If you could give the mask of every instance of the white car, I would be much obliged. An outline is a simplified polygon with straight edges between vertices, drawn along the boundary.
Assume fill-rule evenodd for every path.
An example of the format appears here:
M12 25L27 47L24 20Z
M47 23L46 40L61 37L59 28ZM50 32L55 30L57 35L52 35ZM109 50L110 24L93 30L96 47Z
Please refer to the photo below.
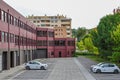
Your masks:
M107 72L109 72L116 73L116 74L120 72L120 69L118 68L119 67L114 64L110 63L104 63L104 64L93 66L92 71L96 73Z
M39 69L46 70L48 66L47 64L44 64L38 61L29 61L29 62L25 64L25 68L28 70L33 69Z
M103 65L101 64L105 64L105 62L101 62L95 65L92 65L90 68L91 71L93 67Z

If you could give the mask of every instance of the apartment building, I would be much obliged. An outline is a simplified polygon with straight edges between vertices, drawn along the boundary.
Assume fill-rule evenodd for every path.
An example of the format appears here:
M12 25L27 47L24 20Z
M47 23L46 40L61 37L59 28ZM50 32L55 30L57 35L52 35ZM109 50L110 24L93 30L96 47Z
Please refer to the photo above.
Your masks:
M62 15L52 16L46 16L48 15L42 16L32 16L34 15L26 17L32 22L39 27L48 28L53 28L55 32L55 34L54 34L56 38L71 38L72 37L71 24L71 19L66 17Z

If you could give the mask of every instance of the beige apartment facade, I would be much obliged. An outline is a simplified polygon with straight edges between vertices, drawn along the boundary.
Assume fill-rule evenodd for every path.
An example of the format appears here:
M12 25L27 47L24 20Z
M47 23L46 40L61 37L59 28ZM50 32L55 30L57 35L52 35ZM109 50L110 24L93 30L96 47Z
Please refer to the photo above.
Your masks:
M71 38L72 37L71 22L71 18L67 18L67 17L62 15L52 16L46 16L48 15L40 16L35 16L34 15L26 17L30 20L29 21L33 22L36 26L37 24L37 27L48 28L53 28L54 30L54 36L57 38Z

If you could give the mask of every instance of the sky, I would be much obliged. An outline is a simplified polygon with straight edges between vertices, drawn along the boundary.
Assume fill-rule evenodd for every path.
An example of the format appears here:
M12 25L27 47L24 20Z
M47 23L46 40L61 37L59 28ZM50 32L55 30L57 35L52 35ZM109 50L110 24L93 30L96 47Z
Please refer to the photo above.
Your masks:
M102 17L113 13L113 9L120 7L120 0L3 0L7 3L20 13L24 16L32 15L39 16L44 16L45 14L49 16L56 16L57 14L66 16L67 17L72 19L72 28L78 29L76 28L81 27L87 27L85 28L90 29L96 27L99 23L99 22Z

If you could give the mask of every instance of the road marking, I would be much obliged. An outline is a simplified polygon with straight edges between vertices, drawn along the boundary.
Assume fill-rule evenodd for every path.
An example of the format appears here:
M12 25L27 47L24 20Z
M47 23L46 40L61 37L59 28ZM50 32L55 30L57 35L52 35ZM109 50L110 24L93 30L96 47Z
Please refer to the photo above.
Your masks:
M6 80L12 80L13 79L24 72L26 72L24 71L26 70L22 71L14 76Z
M86 79L87 80L96 80L84 67L75 57L74 60L77 65L78 65L81 71Z

